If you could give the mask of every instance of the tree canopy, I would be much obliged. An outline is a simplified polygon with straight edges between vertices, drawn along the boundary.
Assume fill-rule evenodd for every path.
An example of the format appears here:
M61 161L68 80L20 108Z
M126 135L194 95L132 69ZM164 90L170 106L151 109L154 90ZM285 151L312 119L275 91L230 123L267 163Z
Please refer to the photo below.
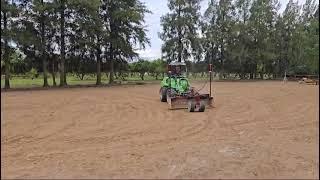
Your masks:
M266 75L276 78L281 77L285 74L319 74L319 3L315 0L308 0L302 5L296 0L289 0L281 13L279 0L167 0L169 12L163 15L160 20L159 38L163 41L162 48L162 57L151 63L140 58L136 50L145 48L150 45L145 18L148 14L152 13L141 0L7 0L1 0L1 71L5 76L5 88L10 88L10 74L37 72L43 79L43 86L48 86L48 78L51 73L54 86L58 84L54 78L59 76L59 86L67 85L67 73L74 73L83 78L86 73L96 73L96 85L101 84L101 76L103 72L108 73L109 83L114 82L114 76L125 71L139 72L142 79L145 72L150 73L157 78L166 71L164 63L174 61L184 61L191 66L195 72L205 71L207 63L212 63L222 79L229 74L236 74L241 78L262 78ZM208 2L208 6L202 15L200 5L202 1ZM137 59L141 60L135 63L128 63Z

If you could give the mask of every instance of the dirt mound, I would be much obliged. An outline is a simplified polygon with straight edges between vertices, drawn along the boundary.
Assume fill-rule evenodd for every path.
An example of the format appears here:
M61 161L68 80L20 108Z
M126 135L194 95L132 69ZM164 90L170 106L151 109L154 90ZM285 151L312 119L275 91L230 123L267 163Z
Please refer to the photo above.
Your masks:
M67 89L55 91L1 92L1 98L1 171L1 178L161 178L315 178L319 178L319 151L318 147L319 141L319 101L318 86L302 86L297 83L291 82L284 84L280 82L260 82L242 83L214 82L213 87L215 98L215 108L208 109L203 113L189 113L184 110L168 111L166 103L161 103L158 96L159 85L128 86L122 87ZM202 87L201 83L195 86Z

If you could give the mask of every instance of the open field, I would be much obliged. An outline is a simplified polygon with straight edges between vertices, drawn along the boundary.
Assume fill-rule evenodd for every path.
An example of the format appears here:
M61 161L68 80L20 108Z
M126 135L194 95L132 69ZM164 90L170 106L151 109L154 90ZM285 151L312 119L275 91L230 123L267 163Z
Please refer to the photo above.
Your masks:
M24 78L20 76L15 75L10 81L10 84L11 88L35 88L42 87L43 85L43 78L41 74L38 78L31 79L30 77L26 77ZM79 79L80 78L74 75L68 74L67 79L68 86L69 85L92 85L96 84L96 78L95 74L90 74L85 76L83 80ZM157 81L155 77L149 75L145 75L144 80L145 81L142 81L139 75L135 74L133 77L129 76L125 78L124 82L143 82L158 81L160 82L162 80L162 76L160 74ZM199 75L195 78L191 76L188 78L191 80L195 80L199 81L208 80L208 77L202 77ZM107 74L103 73L101 79L102 77L102 84L108 84L109 82L109 78L105 75ZM51 76L48 77L48 82L49 86L53 86L53 81ZM1 81L1 88L4 88L5 81L4 76L2 76ZM58 77L57 75L56 80L57 85L59 85L59 75ZM120 81L119 79L115 79L115 81ZM212 79L216 79L218 78L214 78Z
M30 79L32 78L13 77L10 81L11 88L27 88L42 87L43 85L43 79L40 75L38 78ZM96 77L93 75L89 76L85 76L83 80L82 80L75 76L69 74L67 78L68 85L94 85L96 82ZM141 79L137 76L135 77L129 77L128 76L127 81L141 81ZM108 76L107 78L105 74L103 74L102 79L102 83L105 84L109 83L109 81ZM147 81L151 80L155 80L155 78L146 75L145 80ZM48 79L49 86L53 86L53 81L51 76ZM4 88L4 82L5 84L4 76L1 80L1 88ZM59 77L57 77L56 80L57 85L59 85Z
M63 89L36 91L1 92L1 178L165 178L288 178L319 178L319 90L319 86L310 86L291 82L261 81L259 82L214 82L213 87L215 99L215 107L207 110L203 113L189 113L183 110L168 111L166 103L161 103L158 94L159 84L99 88ZM196 83L195 87L201 87L202 83Z

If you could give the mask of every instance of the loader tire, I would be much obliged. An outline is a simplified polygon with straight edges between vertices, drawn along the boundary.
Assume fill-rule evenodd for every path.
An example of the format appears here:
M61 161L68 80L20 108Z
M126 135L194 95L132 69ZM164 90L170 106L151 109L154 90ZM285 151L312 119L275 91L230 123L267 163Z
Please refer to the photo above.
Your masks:
M160 98L161 102L167 102L167 88L163 87L160 89Z
M202 100L200 103L199 113L200 112L204 112L205 110L205 104Z
M188 102L188 111L190 112L194 112L195 108L195 102L191 100L191 101Z

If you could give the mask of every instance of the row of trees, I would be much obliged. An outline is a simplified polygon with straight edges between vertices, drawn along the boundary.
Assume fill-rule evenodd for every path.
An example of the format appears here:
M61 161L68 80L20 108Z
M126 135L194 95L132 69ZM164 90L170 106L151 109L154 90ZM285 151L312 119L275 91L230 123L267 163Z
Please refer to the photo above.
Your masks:
M200 12L200 0L168 0L169 13L161 17L162 30L159 34L164 43L162 47L163 59L168 62L172 60L202 62L203 66L197 68L205 71L207 62L213 63L216 71L223 75L236 72L242 79L249 73L251 78L261 77L265 74L270 74L274 77L281 76L285 73L319 73L319 7L315 0L308 0L301 6L292 0L289 1L283 13L279 13L279 2L275 0L208 0L208 7L202 16ZM143 72L146 66L151 67L146 61L140 61L129 66L127 62L138 57L136 49L142 49L149 44L144 23L144 16L151 12L138 0L1 0L1 70L5 75L5 88L10 88L10 72L28 72L32 67L43 73L43 86L48 86L48 73L53 77L53 85L57 84L55 78L56 74L59 70L60 79L59 86L67 85L66 72L75 72L80 74L96 72L96 84L101 84L101 73L103 69L110 73L109 78L111 84L114 80L114 72L128 67L130 71Z
M120 63L137 57L136 48L143 48L150 43L146 35L146 30L144 24L144 18L146 13L150 13L144 4L138 0L33 0L1 0L1 64L5 73L5 88L10 88L10 66L12 57L18 49L25 55L24 59L37 68L43 73L43 86L48 86L48 73L50 70L53 78L53 84L56 85L55 74L58 67L60 78L60 86L67 86L66 71L80 71L83 69L88 68L87 64L96 64L97 79L96 84L101 84L101 64L108 61L110 68L110 83L114 82L114 69L115 63L122 64Z
M307 0L301 7L297 1L289 0L283 13L279 13L280 3L276 0L210 0L207 9L202 17L200 13L200 4L201 0L169 0L168 5L170 12L161 18L162 31L160 37L164 42L162 48L163 56L168 62L177 59L181 61L188 59L204 60L212 63L221 76L230 73L237 73L242 79L249 73L251 78L255 78L260 74L261 79L264 74L274 75L272 77L282 76L286 73L295 73L318 74L319 70L319 6L316 0Z

